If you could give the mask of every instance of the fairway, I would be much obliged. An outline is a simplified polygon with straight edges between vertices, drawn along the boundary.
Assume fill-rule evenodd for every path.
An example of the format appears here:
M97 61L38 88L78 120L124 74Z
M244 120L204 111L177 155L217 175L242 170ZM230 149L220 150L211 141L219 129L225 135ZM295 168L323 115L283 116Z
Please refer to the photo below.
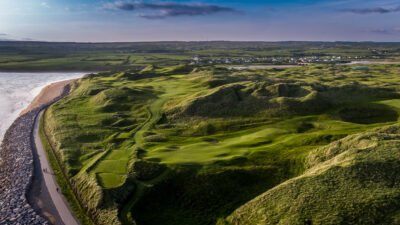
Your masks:
M172 76L167 78L161 78L141 81L144 83L142 84L150 83L154 84L153 89L160 93L156 99L151 99L147 108L147 118L134 132L120 133L116 138L122 140L130 139L133 140L134 144L124 149L117 149L111 151L96 164L92 171L101 177L101 182L104 187L109 188L117 187L123 184L127 176L129 159L132 159L135 149L143 148L146 139L143 136L145 132L153 128L156 123L161 119L161 110L166 101L174 97L190 92L190 91L186 86L191 83L185 83L181 76ZM128 86L130 87L141 86L141 82L137 82L134 86Z
M151 66L133 71L87 75L73 85L73 94L50 107L46 116L46 128L53 146L57 146L60 157L66 165L67 174L79 183L78 193L89 202L93 215L104 215L111 221L145 224L147 220L154 224L203 224L221 221L244 203L287 180L302 174L306 169L304 162L311 152L345 137L396 123L400 110L397 74L400 68L395 66L374 64L366 71L354 71L351 66L320 65L290 68L264 68L233 71L218 67L177 66L161 68ZM240 177L248 177L246 186ZM160 212L154 216L153 210Z

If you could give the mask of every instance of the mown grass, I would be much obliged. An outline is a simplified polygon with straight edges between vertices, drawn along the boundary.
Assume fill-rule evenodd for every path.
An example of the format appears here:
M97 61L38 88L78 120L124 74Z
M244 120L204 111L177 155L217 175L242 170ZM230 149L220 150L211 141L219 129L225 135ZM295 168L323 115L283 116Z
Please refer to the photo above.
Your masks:
M119 219L122 223L153 224L210 224L222 221L241 205L285 181L304 173L308 169L304 162L311 151L353 134L396 123L400 109L397 74L400 70L396 65L371 65L368 71L355 71L349 66L318 65L314 66L282 69L264 69L233 71L215 67L193 67L181 65L167 68L150 66L143 70L134 70L118 73L105 73L87 76L75 84L71 95L50 107L45 118L51 142L57 149L70 177L82 181L79 192L87 200L94 214L107 213L114 219L102 223L115 223Z
M68 178L64 176L62 168L61 168L57 159L49 143L43 127L44 126L43 115L40 119L39 130L40 139L46 152L47 157L57 182L60 188L61 192L68 202L68 203L74 214L79 221L83 225L88 225L93 224L92 222L79 202L76 198L75 195L67 182L68 182Z

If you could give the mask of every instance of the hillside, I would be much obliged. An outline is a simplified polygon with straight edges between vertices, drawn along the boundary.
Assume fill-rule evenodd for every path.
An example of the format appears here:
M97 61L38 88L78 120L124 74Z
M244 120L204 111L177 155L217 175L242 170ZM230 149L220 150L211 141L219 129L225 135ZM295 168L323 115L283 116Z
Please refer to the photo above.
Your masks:
M347 65L316 65L303 67L244 70L230 70L223 67L181 65L170 67L149 66L116 73L110 72L88 75L74 83L71 95L51 106L45 114L44 130L64 165L65 172L74 183L74 189L87 207L88 214L99 224L217 224L326 224L328 220L334 224L348 223L371 224L379 220L393 223L397 217L397 183L395 173L398 167L396 148L400 99L398 86L400 67L396 65L374 65L367 70L357 70Z
M242 206L229 216L226 223L222 221L218 224L396 224L400 222L399 202L400 194L399 190L400 180L398 175L400 171L399 152L400 129L399 125L376 129L365 133L350 136L310 152L306 159L305 165L307 169L302 175L281 184L271 189Z

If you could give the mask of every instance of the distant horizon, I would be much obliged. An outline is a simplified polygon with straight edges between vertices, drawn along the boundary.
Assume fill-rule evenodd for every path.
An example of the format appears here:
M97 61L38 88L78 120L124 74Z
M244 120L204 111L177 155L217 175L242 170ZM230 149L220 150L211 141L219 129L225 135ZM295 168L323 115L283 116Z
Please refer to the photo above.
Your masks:
M252 40L248 41L244 40L242 41L228 40L209 40L205 41L189 40L169 40L147 41L107 41L101 42L87 41L52 41L32 40L0 40L0 42L19 42L42 43L65 43L88 44L101 44L124 43L154 43L165 42L163 43L172 42L170 43L177 42L228 42L232 42L255 43L271 43L294 42L310 42L319 43L317 42L324 43L399 43L400 45L400 41L347 41L343 40L333 41L324 41L320 40L318 41L296 40L292 40L270 41L262 41Z

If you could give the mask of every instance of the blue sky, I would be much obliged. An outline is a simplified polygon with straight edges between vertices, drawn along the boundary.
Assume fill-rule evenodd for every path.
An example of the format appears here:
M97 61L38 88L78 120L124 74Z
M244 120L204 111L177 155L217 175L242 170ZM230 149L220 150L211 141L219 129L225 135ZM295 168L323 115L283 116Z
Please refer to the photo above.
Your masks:
M103 42L118 41L191 41L223 40L242 41L283 41L294 40L317 41L400 41L400 1L386 0L340 0L336 1L328 0L285 0L281 1L241 0L221 1L213 0L189 1L185 0L151 1L119 0L115 1L73 0L66 1L56 0L0 0L0 40L32 40L55 41Z

